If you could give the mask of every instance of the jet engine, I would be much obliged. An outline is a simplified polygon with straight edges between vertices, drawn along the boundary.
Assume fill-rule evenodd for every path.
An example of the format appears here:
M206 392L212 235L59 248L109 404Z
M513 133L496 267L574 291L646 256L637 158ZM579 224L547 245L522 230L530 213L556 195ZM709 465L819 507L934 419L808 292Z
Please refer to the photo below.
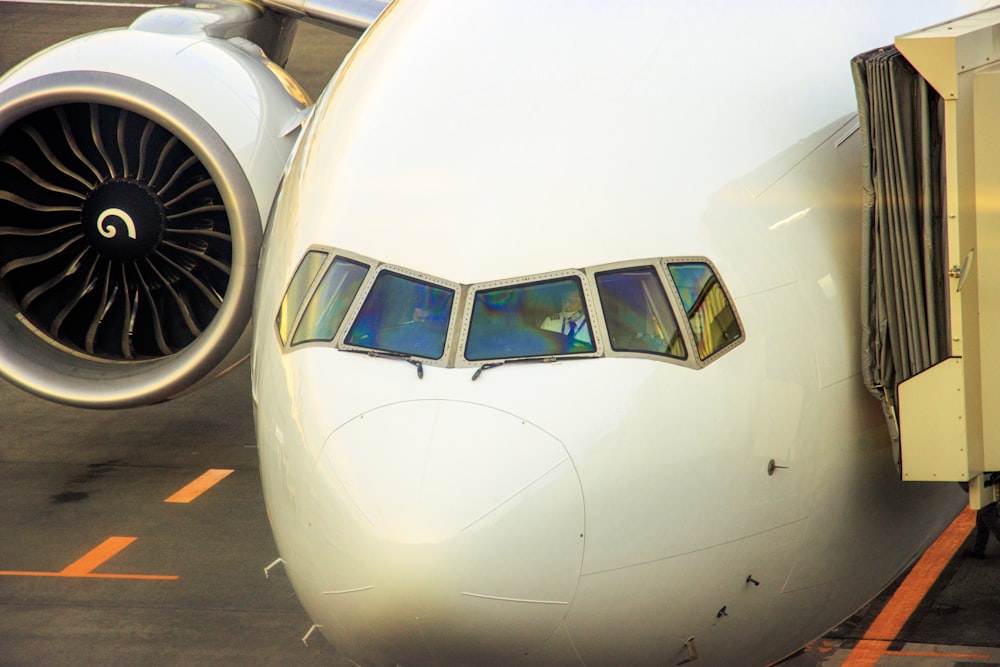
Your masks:
M287 39L290 27L254 5L226 3L158 9L139 17L129 28L101 32L64 42L28 59L0 80L0 373L19 387L54 401L83 407L112 408L161 402L215 377L245 358L263 226L308 100L296 83L251 40L260 33Z

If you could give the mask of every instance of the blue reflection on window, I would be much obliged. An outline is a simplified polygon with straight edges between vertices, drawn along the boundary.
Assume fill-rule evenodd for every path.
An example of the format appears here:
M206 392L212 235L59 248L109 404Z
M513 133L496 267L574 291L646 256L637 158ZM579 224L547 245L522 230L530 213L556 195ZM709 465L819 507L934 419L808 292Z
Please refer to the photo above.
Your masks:
M584 307L583 292L578 278L572 277L541 282L479 291L475 295L465 355L468 361L590 353L596 350L592 339L590 323Z
M599 273L595 276L612 348L619 351L649 353L681 358L687 357L678 325L658 275L652 266L643 266Z
M443 356L454 295L454 290L389 271L384 271L378 275L344 342L350 345L437 360Z

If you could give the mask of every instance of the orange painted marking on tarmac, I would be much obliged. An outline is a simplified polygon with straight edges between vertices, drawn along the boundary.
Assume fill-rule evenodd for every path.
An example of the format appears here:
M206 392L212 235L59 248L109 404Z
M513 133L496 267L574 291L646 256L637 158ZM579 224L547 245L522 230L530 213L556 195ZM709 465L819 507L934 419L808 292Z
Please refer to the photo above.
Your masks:
M854 648L845 660L841 667L874 667L881 658L887 653L891 641L879 640L862 639L858 641Z
M830 653L836 650L840 642L833 640L822 640L820 644L812 646L811 649L816 651L820 653Z
M75 576L89 574L98 567L136 540L136 537L110 537L85 555L62 570L60 574L67 576Z
M195 499L234 471L230 469L210 469L181 489L164 500L164 502L175 503L188 503Z
M976 522L976 513L966 507L953 521L924 554L899 586L887 604L843 663L843 667L874 667L882 656L889 653L888 648L950 560L965 541Z
M992 658L992 654L973 654L951 653L942 653L930 651L925 652L911 651L887 651L886 655L906 657L923 657L940 658L963 659L979 659L984 660Z
M176 580L180 577L176 575L154 575L132 574L105 574L95 573L73 574L65 574L61 572L21 571L0 571L0 576L50 577L75 578L112 579L157 580Z
M137 539L136 537L110 537L92 550L59 572L21 571L0 571L0 576L66 577L79 578L130 579L160 580L175 580L180 577L173 575L114 574L101 574L92 572Z

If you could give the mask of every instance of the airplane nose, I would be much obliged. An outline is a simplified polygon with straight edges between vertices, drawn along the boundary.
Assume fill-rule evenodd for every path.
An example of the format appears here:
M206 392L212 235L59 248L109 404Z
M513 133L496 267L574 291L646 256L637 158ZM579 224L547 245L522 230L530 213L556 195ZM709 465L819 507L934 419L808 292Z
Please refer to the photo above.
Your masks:
M577 586L583 556L584 518L582 491L573 463L561 442L538 427L501 410L459 401L425 400L393 404L362 414L330 434L318 458L311 496L327 550L314 556L322 562L321 590L308 595L310 605L320 605L326 636L346 654L382 655L386 664L501 664L532 653L556 632L570 605Z

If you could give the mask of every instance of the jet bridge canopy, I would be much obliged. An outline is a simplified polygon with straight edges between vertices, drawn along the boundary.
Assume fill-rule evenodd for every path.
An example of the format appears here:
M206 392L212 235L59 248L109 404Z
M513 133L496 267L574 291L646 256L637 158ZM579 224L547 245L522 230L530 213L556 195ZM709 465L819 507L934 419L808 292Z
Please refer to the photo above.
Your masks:
M862 368L866 386L883 404L893 429L895 462L900 465L898 431L895 427L898 411L897 390L899 383L927 369L948 355L944 260L941 146L942 99L893 46L858 55L852 62L865 160L863 164L864 208L862 218Z
M883 400L892 425L898 424L901 472L904 481L968 481L974 509L992 500L995 487L985 488L986 473L1000 470L1000 411L984 410L983 405L1000 405L1000 245L1000 61L1000 8L994 8L898 37L894 46L860 55L854 62L859 102L859 117L866 141L865 178L864 337L863 369L868 387Z

